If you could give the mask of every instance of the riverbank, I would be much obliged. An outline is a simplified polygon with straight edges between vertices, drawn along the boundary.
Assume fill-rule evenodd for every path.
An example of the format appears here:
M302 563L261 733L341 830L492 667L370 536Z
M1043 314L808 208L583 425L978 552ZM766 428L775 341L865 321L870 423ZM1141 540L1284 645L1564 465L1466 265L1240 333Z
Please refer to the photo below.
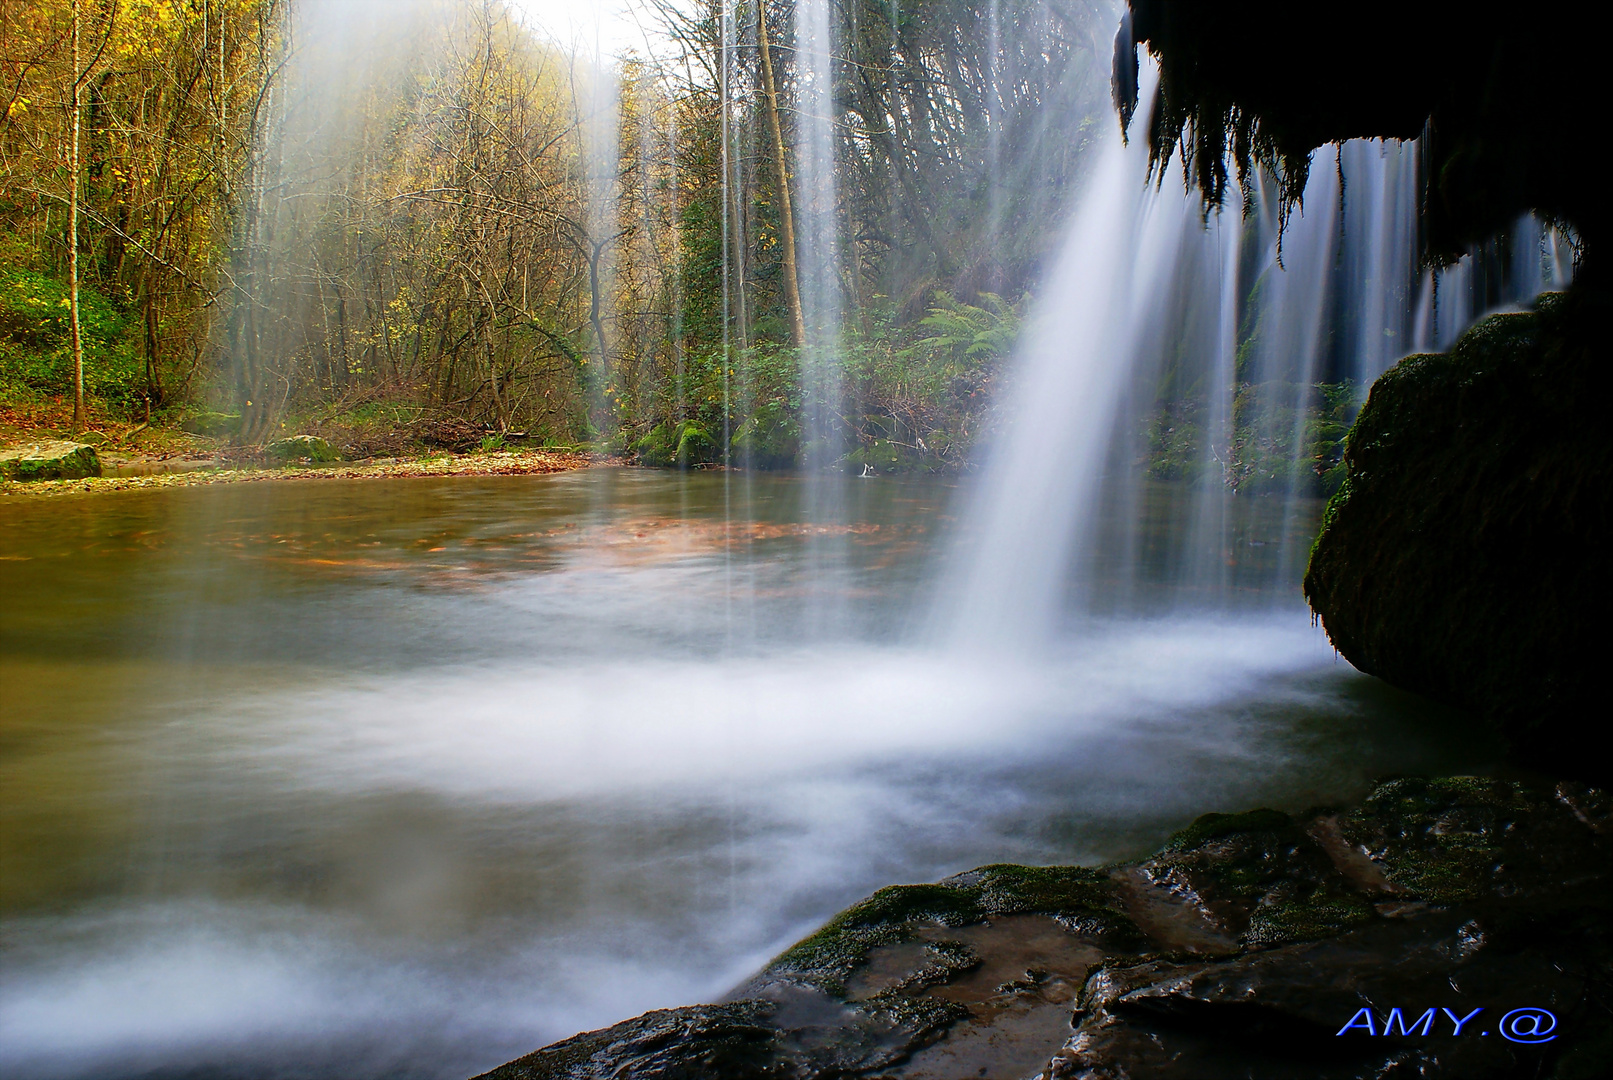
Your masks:
M837 916L719 1003L655 1012L557 1043L485 1074L479 1080L579 1080L596 1076L767 1078L869 1077L938 1080L966 1077L1197 1080L1238 1077L1364 1078L1381 1076L1590 1078L1613 1052L1613 940L1608 933L1613 861L1613 802L1606 791L1566 782L1551 786L1469 777L1389 780L1355 807L1204 815L1149 858L1100 868L988 866L930 885L890 886Z
M0 452L43 443L81 443L94 449L102 475L67 479L17 481L0 474L0 498L46 498L70 494L210 484L298 480L543 474L622 462L591 447L522 446L517 439L494 438L466 425L439 424L420 439L418 430L393 427L358 433L342 428L334 448L344 461L277 460L269 448L234 446L227 434L188 430L170 417L140 424L92 410L90 429L74 433L61 401L0 402Z
M301 480L548 474L619 462L606 456L577 450L538 449L450 453L316 465L276 467L252 460L232 461L224 456L177 454L158 456L102 454L103 476L72 479L22 481L0 480L0 499L35 499L77 494L225 483L279 482Z

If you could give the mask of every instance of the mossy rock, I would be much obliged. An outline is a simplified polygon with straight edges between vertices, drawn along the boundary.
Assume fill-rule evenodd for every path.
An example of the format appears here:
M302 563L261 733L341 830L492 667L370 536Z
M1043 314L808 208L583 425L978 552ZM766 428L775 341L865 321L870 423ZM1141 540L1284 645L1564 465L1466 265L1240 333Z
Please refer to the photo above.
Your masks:
M1246 812L1233 814L1221 813L1208 813L1198 818L1189 826L1173 835L1167 843L1167 850L1186 850L1197 847L1210 840L1234 834L1263 831L1278 831L1287 829L1293 824L1290 816L1278 810L1259 808Z
M1613 864L1613 836L1609 832L1606 793L1562 783L1553 793L1516 782L1474 777L1408 778L1382 784L1342 821L1345 837L1370 852L1391 880L1417 898L1440 904L1503 900L1538 905L1602 902L1597 875Z
M1611 1045L1605 992L1613 963L1608 881L1613 862L1613 792L1570 781L1547 787L1477 777L1389 780L1351 811L1314 809L1294 817L1272 808L1199 817L1148 860L1103 868L993 864L933 883L887 887L845 910L719 1004L660 1011L555 1044L487 1075L488 1080L571 1080L604 1075L673 1080L704 1076L778 1078L881 1076L952 1027L947 1039L1000 1038L1001 995L980 1008L963 976L1011 958L1027 978L997 985L996 994L1031 994L1048 970L1014 927L981 933L962 928L1021 914L1052 915L1101 955L1086 972L1070 1021L1078 1038L1053 1060L1105 1067L1102 1073L1188 1080L1250 1075L1248 1062L1274 1063L1290 1074L1349 1080L1389 1074L1406 1061L1407 1041L1368 1039L1333 1059L1315 1054L1363 1004L1379 1015L1410 1002L1446 1001L1458 1016L1508 997L1549 1003L1573 1038L1549 1046L1566 1051L1562 1067L1539 1075L1591 1078ZM1416 1075L1455 1078L1516 1075L1460 1054L1502 1047L1501 1066L1516 1066L1505 1040L1434 1040ZM1224 946L1184 948L1172 929L1207 916ZM1268 1046L1276 1033L1281 1056L1250 1059L1250 1045ZM1137 911L1150 937L1125 912Z
M1305 579L1305 592L1338 651L1360 670L1496 722L1520 759L1559 773L1597 779L1613 771L1613 761L1597 751L1607 727L1604 703L1605 623L1613 592L1607 546L1613 523L1613 441L1607 437L1605 413L1613 384L1605 358L1609 307L1598 293L1541 296L1534 311L1495 315L1474 326L1448 353L1408 357L1376 382L1350 433L1344 455L1345 479L1327 506Z
M688 468L714 461L718 446L706 429L693 421L684 421L679 423L658 425L631 445L640 464L656 467Z
M328 441L318 436L306 435L298 435L270 442L265 448L265 452L271 459L284 463L299 461L308 461L316 463L328 463L340 460L340 455Z
M242 419L240 414L236 414L208 411L200 411L187 416L179 425L181 430L194 434L216 437L235 434L240 431Z
M796 419L782 402L771 402L758 407L752 415L740 424L731 441L732 448L738 461L747 468L772 470L793 468L798 462L801 448L800 426Z
M878 473L896 473L902 470L908 459L900 446L886 439L875 439L868 444L853 451L845 459L846 467L851 471L859 472L869 470Z
M76 479L102 476L102 467L95 449L89 445L67 441L45 441L21 447L0 451L0 478L22 481L66 479Z
M639 464L655 467L664 467L670 465L673 459L673 452L676 442L671 436L672 425L662 424L656 426L633 443L631 448Z
M1306 833L1302 823L1277 810L1262 808L1236 814L1214 813L1204 815L1171 837L1163 850L1142 865L1152 881L1197 898L1220 927L1246 947L1266 947L1331 936L1372 917L1370 906L1339 873L1323 849Z
M709 463L715 459L717 444L709 432L698 424L685 423L679 433L673 454L674 462L679 468L687 468L696 464Z
M1116 897L1115 883L1104 871L1070 866L1041 867L995 864L954 876L938 883L888 886L836 916L820 930L783 953L768 967L768 973L793 978L837 997L844 993L844 978L864 963L873 948L909 940L916 925L960 927L1007 915L1038 914L1052 916L1071 930L1105 938L1121 948L1133 948L1145 939Z

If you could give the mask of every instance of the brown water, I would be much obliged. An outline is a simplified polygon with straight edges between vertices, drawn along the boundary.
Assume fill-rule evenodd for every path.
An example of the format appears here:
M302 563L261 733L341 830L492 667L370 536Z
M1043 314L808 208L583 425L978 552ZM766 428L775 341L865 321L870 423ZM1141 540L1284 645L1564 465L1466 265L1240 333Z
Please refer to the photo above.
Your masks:
M653 1008L716 997L834 911L887 882L925 880L992 861L1095 862L1139 854L1200 812L1265 804L1293 807L1351 798L1383 772L1481 766L1492 752L1444 718L1358 674L1332 654L1287 585L1251 612L1105 619L1033 654L949 652L923 618L952 488L932 481L849 481L827 500L794 478L599 470L557 476L225 485L0 505L0 1072L9 1077L457 1077L481 1070L546 1042Z

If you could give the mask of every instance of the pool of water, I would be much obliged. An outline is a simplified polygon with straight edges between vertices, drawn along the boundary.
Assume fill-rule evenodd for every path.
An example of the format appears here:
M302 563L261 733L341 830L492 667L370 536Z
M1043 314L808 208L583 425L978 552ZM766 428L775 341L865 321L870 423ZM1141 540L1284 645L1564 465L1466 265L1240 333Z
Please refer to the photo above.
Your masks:
M465 1077L558 1038L654 1008L715 998L838 909L888 882L928 880L991 861L1094 863L1141 854L1200 812L1264 804L1294 808L1352 798L1386 772L1484 767L1495 753L1448 717L1353 671L1314 628L1291 583L1233 614L1165 612L1084 620L1040 650L959 648L927 620L954 489L938 480L849 480L829 493L791 477L601 469L552 476L233 484L21 502L0 507L0 1072L9 1077Z

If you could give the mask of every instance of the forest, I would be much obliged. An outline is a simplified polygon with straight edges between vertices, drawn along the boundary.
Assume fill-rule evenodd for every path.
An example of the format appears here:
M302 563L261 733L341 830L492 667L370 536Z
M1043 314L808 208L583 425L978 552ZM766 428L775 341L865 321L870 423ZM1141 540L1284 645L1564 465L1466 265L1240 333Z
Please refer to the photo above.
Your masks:
M651 6L645 48L592 58L550 40L498 0L419 0L376 14L365 5L259 0L4 0L0 52L6 100L0 186L0 391L13 415L117 436L149 421L253 447L288 431L318 432L358 459L429 445L587 445L652 463L830 464L955 470L993 423L992 389L1096 124L1110 124L1108 5L946 0L907 5L860 0L831 6L835 26L815 31L790 2ZM801 36L832 32L835 49Z

